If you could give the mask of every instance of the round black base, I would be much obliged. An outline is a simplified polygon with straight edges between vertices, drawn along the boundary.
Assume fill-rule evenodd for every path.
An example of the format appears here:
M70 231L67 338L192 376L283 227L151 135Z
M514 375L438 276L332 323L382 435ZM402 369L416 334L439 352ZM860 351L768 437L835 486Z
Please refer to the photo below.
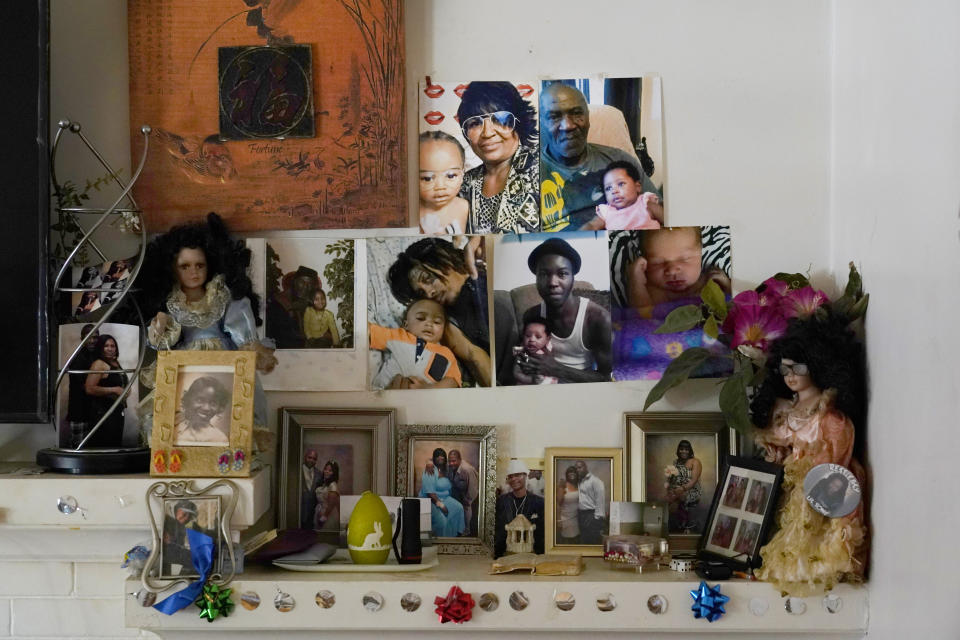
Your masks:
M54 472L89 475L143 473L149 472L150 448L98 448L79 450L55 448L45 448L37 452L36 461L38 465Z

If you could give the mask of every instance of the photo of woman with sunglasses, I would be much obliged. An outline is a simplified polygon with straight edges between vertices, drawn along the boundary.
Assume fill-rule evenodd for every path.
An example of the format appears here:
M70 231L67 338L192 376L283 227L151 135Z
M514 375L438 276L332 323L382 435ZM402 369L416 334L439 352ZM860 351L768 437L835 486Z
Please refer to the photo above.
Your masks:
M539 193L539 160L537 118L535 107L521 96L517 88L509 82L474 81L469 84L462 95L457 117L465 139L482 163L465 173L459 195L469 204L467 232L473 234L534 232L540 230Z

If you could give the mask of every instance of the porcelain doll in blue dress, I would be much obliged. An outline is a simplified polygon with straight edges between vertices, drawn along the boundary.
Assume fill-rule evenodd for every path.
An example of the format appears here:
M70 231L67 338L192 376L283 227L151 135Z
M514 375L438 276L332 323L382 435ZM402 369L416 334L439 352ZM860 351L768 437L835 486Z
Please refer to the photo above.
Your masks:
M257 335L259 299L252 289L252 283L246 272L250 262L250 251L241 240L231 239L221 218L210 212L205 222L179 226L153 240L148 247L142 272L145 277L138 277L138 286L142 291L146 313L153 314L147 330L147 338L151 347L160 350L248 350L257 352L257 370L266 373L272 371L277 362L272 346L264 345ZM258 377L256 384L254 403L255 441L261 441L264 433L256 433L266 426L266 398ZM141 376L141 383L153 388L152 370Z

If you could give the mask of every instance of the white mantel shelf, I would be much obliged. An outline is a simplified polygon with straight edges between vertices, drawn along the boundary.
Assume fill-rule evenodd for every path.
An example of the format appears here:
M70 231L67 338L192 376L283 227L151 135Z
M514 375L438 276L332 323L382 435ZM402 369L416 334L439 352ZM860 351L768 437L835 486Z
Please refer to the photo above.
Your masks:
M141 606L129 594L125 602L126 626L148 630L167 638L188 638L216 631L261 638L264 631L303 632L332 631L447 631L452 628L481 631L602 632L607 631L701 633L788 633L808 637L863 636L868 621L868 589L864 586L840 585L832 592L843 599L841 611L831 614L822 605L822 595L805 598L806 612L800 615L786 613L782 596L769 584L738 579L722 582L721 593L730 597L724 616L714 623L692 618L690 590L697 588L700 580L693 572L679 573L666 569L639 574L610 568L597 558L587 558L584 573L575 577L535 577L525 573L487 575L490 559L464 556L440 556L440 566L416 573L304 573L252 566L232 583L235 611L227 618L210 623L198 617L196 606L169 616ZM440 624L434 612L433 598L445 594L454 583L478 600L483 593L492 592L499 598L499 607L490 613L475 606L472 620L461 625ZM362 596L373 590L384 596L384 608L373 613L362 607ZM279 589L291 595L297 603L291 612L278 612L272 602ZM571 593L577 601L571 611L561 611L554 604L554 593L563 591ZM652 614L646 604L650 595L661 594L669 601L666 613ZM241 607L238 596L250 590L260 595L261 603L253 612ZM530 599L528 608L515 612L509 604L510 594L519 589ZM408 593L418 594L423 602L417 611L409 612L400 607L401 598ZM316 593L323 589L335 593L335 606L325 610L315 603ZM618 604L612 612L601 612L597 607L597 597L609 592ZM770 605L764 616L755 616L747 607L752 597L766 600ZM130 594L140 589L139 581L128 580L125 591Z
M154 478L147 474L113 475L79 475L52 473L35 473L39 468L30 463L0 463L0 561L37 559L51 561L116 561L134 544L150 538L150 528L145 494L149 486L158 481L191 480L195 488L204 488L220 478ZM269 466L246 478L231 478L238 485L238 500L231 524L233 530L243 530L254 524L269 508L272 497ZM63 514L57 508L58 497L73 496L85 513Z

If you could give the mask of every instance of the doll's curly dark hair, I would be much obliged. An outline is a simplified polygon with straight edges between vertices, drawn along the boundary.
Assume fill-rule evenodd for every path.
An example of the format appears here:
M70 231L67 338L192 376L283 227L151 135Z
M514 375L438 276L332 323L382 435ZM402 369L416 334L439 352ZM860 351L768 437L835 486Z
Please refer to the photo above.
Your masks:
M148 244L142 268L137 278L137 286L141 294L141 306L148 320L158 312L166 310L166 299L178 282L175 267L177 256L182 248L201 249L206 256L208 280L221 273L234 301L247 297L251 304L257 325L263 324L259 314L259 297L254 293L251 279L247 273L251 258L251 252L245 245L244 241L232 238L220 216L211 211L204 221L177 226L155 238Z
M772 345L766 365L767 370L765 379L751 403L752 422L759 428L767 428L770 424L773 406L777 398L791 398L793 393L786 385L779 369L782 359L786 358L808 366L813 384L821 390L833 389L836 393L834 407L849 418L858 430L862 429L865 412L865 390L863 350L844 318L827 317L792 321L783 337Z

